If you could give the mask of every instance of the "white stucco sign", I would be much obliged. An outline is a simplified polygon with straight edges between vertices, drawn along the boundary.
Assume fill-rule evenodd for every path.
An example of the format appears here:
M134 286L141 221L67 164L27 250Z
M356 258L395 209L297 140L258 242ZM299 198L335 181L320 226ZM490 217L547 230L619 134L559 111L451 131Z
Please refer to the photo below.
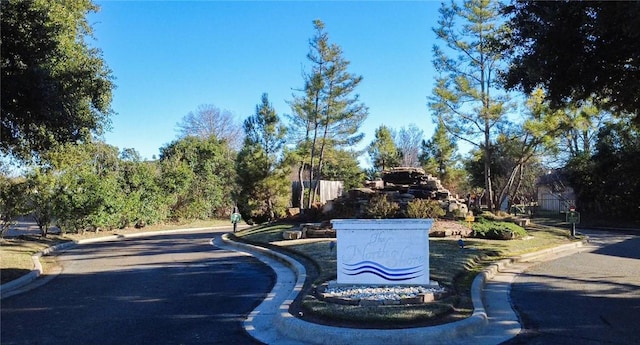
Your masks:
M337 284L372 284L395 285L429 285L429 240L428 233L432 225L433 219L337 219L332 221L333 227L336 231L337 241Z

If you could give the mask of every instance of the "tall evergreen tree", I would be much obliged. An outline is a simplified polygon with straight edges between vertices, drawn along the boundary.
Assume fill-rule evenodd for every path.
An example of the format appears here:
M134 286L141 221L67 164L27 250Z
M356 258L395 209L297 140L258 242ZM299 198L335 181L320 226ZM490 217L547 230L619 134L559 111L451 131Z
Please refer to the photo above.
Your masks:
M499 9L499 2L495 0L464 0L461 7L453 1L448 5L442 4L438 26L434 31L447 48L446 52L439 46L434 46L434 68L439 72L430 105L436 117L444 119L443 123L449 133L483 150L484 168L484 182L489 208L493 210L493 192L491 168L492 140L495 136L500 125L506 121L506 108L507 94L501 93L497 78L506 67L497 40L501 31Z
M393 139L393 135L391 131L388 127L381 125L375 132L374 139L370 144L367 149L372 162L373 167L380 173L385 170L390 168L399 166L401 162L401 156Z
M304 85L300 95L294 97L290 104L294 114L291 122L296 132L300 138L298 147L304 151L299 154L300 159L299 176L302 187L302 172L306 169L309 173L309 185L320 185L316 182L321 180L326 150L331 147L338 149L355 144L362 140L363 134L358 132L360 126L368 114L368 108L359 100L359 96L353 93L363 78L347 71L350 63L342 55L342 49L337 45L329 42L329 37L323 22L319 20L314 20L315 36L309 41L310 49L307 58L311 64L311 70L304 77ZM311 206L314 202L316 193L312 192L309 197L307 207Z
M290 184L288 178L289 172L281 157L283 147L285 140L285 127L281 124L276 112L269 102L266 92L262 97L260 104L256 106L255 114L246 119L243 126L245 133L244 144L236 160L236 168L239 188L238 205L241 213L246 220L255 221L272 220L282 214L287 204L290 193Z
M360 152L343 150L333 151L328 152L325 168L324 175L326 179L337 181L343 181L343 187L345 191L355 188L362 187L365 181L365 172L359 167L357 158L360 154Z
M442 181L446 181L456 164L457 158L456 154L457 146L454 139L447 132L442 119L440 119L433 136L430 140L422 142L422 153L420 157L420 160L425 171L429 173L433 173Z

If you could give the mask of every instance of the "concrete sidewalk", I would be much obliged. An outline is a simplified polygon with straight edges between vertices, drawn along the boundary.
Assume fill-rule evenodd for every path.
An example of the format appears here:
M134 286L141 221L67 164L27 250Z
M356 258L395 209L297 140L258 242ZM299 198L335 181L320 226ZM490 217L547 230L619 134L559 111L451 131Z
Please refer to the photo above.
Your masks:
M469 318L444 325L401 329L358 329L328 326L307 322L289 313L289 307L302 289L306 276L304 266L288 256L264 248L230 240L227 235L215 239L213 244L221 248L240 251L257 258L272 268L277 273L277 280L270 294L248 317L244 325L247 332L259 341L268 344L299 345L304 344L360 344L364 345L381 344L498 344L510 339L518 334L521 328L518 318L511 306L509 294L511 284L516 275L536 263L575 253L581 250L583 243L577 242L509 259L502 260L493 264L475 278L472 285L473 314Z

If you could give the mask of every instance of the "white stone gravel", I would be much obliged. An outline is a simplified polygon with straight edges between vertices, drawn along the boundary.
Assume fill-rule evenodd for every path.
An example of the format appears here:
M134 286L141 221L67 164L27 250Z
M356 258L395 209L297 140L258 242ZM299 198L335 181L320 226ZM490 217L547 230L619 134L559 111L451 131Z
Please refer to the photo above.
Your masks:
M409 286L328 286L323 293L325 297L335 297L349 299L372 300L382 301L389 300L400 300L404 298L411 298L416 297L421 294L432 293L440 293L445 291L445 289L441 287Z

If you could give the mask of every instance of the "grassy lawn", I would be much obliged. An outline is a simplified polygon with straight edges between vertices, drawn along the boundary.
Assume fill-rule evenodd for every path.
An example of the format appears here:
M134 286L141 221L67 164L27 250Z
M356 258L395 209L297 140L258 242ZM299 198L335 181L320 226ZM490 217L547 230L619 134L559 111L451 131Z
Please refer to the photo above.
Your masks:
M312 286L305 289L308 293L300 299L299 308L309 320L324 323L339 323L346 326L384 328L430 325L449 322L467 317L473 312L470 297L470 287L474 277L489 263L504 258L544 249L570 242L569 233L566 229L533 226L528 229L529 236L522 240L489 240L469 238L465 239L465 249L460 249L455 238L430 238L430 277L451 292L450 296L428 304L414 305L351 306L325 302L315 297L314 288L327 281L336 279L336 252L329 244L333 239L301 241L290 241L282 240L282 230L292 229L295 225L278 225L267 227L254 227L238 232L237 236L253 243L274 246L279 246L288 251L293 251L315 263L318 268L317 274L313 279Z
M3 284L18 278L28 273L35 267L31 256L46 248L67 241L60 236L53 235L46 238L31 236L23 236L19 238L6 238L0 240L0 283ZM42 267L45 272L54 264L51 260L41 260Z
M70 233L62 234L50 234L45 238L35 235L25 235L17 237L12 237L0 239L0 283L3 284L18 278L33 270L34 266L31 256L51 246L69 241L101 237L112 235L131 234L146 232L191 228L211 227L220 226L230 226L229 220L212 220L210 221L199 221L188 223L179 223L148 226L140 229L133 228L119 229L110 231L88 232L81 234ZM40 259L43 269L45 273L51 269L55 264L55 258L50 256L45 256Z

